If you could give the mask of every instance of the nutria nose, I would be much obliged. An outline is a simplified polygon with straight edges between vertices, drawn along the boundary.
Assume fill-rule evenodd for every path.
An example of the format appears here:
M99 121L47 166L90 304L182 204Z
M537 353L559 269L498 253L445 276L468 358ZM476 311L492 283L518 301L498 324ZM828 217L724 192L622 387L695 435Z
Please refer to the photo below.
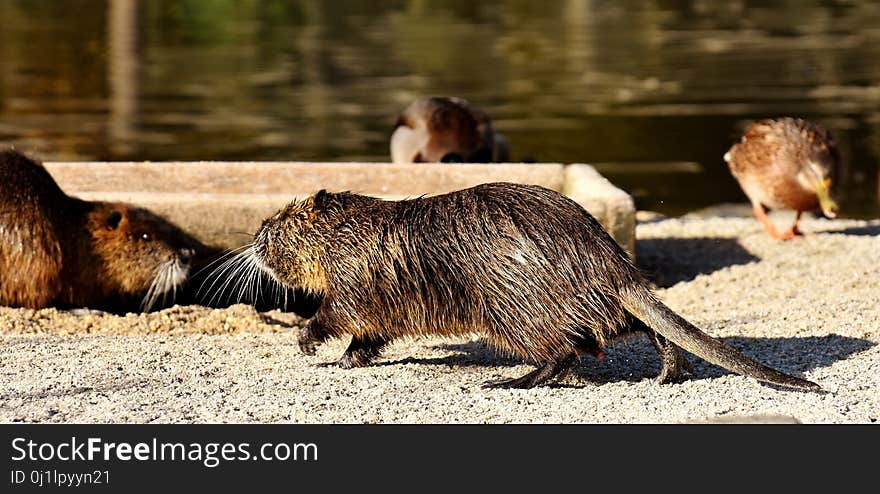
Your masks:
M178 255L181 261L185 262L189 262L191 260L195 253L194 249L190 248L182 248L178 250Z

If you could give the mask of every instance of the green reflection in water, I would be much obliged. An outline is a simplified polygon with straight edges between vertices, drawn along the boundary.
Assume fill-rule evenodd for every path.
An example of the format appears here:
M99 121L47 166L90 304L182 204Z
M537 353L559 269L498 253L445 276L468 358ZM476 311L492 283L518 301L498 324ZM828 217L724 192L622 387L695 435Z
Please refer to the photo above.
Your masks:
M846 164L843 207L849 216L880 216L877 187L880 144L880 6L873 2L747 2L566 0L543 2L519 0L255 1L209 0L22 1L0 1L0 143L17 145L46 159L163 160L243 159L254 160L388 160L387 140L397 112L414 98L435 94L458 94L485 108L510 140L514 160L599 163L603 173L636 196L639 207L674 214L720 202L745 200L720 158L749 119L798 114L830 126L842 148Z

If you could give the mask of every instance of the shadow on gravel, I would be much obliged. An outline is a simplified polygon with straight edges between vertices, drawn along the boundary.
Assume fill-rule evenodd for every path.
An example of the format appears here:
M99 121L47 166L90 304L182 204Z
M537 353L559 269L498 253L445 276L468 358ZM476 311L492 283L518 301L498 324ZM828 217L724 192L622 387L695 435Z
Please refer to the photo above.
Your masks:
M755 360L787 373L797 375L801 373L828 366L876 346L873 341L834 334L830 335L792 338L766 338L732 337L722 338L723 342ZM731 373L719 367L708 363L696 357L690 357L697 371L697 378L707 378L716 377Z
M638 240L636 249L638 265L647 278L663 289L684 281L689 281L702 274L707 274L729 266L749 264L760 260L741 246L736 238L702 237L698 238L651 238Z
M18 392L12 392L0 395L0 401L15 399L21 399L32 401L54 398L58 398L74 396L89 393L96 393L102 395L130 389L135 389L144 386L148 381L127 379L116 383L109 383L99 386L80 386L60 387L52 389Z
M725 344L762 363L776 369L799 377L806 372L828 366L874 347L877 343L862 339L832 334L821 337L765 338L739 337L720 338ZM607 358L603 361L582 357L578 377L594 383L621 381L637 381L647 378L653 378L659 373L659 360L652 346L645 337L640 336L611 346L606 351ZM693 367L693 380L710 379L733 373L688 353L688 359Z
M826 234L838 234L856 236L880 236L880 225L870 225L868 226L848 228L840 230L828 230L821 233Z
M377 362L373 365L394 365L415 364L457 366L508 367L526 364L523 360L501 355L488 346L484 340L457 344L442 344L432 346L435 348L456 353L449 356L424 358L411 357L390 361Z
M765 338L732 337L722 338L723 342L750 357L778 370L798 376L805 372L830 365L873 347L877 344L868 340L832 334L822 337ZM611 345L604 350L606 357L601 361L589 356L582 356L578 365L570 377L552 382L551 386L560 386L600 384L622 381L636 382L646 379L652 379L659 373L659 361L655 350L643 335L634 336ZM392 365L415 364L457 366L507 367L528 364L520 359L501 356L481 340L459 344L443 344L433 347L456 353L444 357L424 358L410 358L381 362L375 365ZM693 380L716 378L731 373L690 354L688 358L694 368Z

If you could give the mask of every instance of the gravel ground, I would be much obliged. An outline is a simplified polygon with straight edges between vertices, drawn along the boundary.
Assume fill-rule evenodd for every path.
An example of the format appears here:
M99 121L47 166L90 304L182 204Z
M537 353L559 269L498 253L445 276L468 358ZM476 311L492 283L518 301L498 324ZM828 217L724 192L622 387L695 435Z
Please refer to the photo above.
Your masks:
M294 330L303 320L277 311L259 313L245 305L213 310L195 306L177 307L146 315L77 315L62 311L0 308L0 422L292 422L515 423L745 421L876 422L880 416L880 222L806 220L802 229L815 234L785 244L768 239L754 219L685 217L680 219L653 218L638 225L639 265L657 283L659 295L674 309L706 331L763 362L820 383L829 393L800 393L762 385L691 357L697 377L681 384L657 385L651 379L659 369L654 351L642 336L609 347L602 362L585 356L577 371L550 386L529 390L482 390L482 381L524 374L532 368L517 360L498 357L478 339L421 339L394 343L373 368L348 370L316 365L339 357L347 342L333 341L321 347L316 358L300 355Z

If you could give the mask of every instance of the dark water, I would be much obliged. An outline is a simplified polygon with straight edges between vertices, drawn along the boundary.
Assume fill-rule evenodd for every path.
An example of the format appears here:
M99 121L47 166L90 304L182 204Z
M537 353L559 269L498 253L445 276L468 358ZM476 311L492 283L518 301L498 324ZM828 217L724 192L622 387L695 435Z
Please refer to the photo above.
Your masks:
M460 95L485 108L509 138L513 160L596 163L607 176L636 196L639 207L675 214L720 202L745 201L721 158L747 120L768 116L797 115L817 120L832 129L844 153L843 206L848 217L880 216L877 167L880 162L880 3L852 1L725 2L572 0L542 2L521 0L301 1L162 0L66 1L0 1L0 144L15 144L48 160L388 160L387 141L397 112L415 97L438 94Z

